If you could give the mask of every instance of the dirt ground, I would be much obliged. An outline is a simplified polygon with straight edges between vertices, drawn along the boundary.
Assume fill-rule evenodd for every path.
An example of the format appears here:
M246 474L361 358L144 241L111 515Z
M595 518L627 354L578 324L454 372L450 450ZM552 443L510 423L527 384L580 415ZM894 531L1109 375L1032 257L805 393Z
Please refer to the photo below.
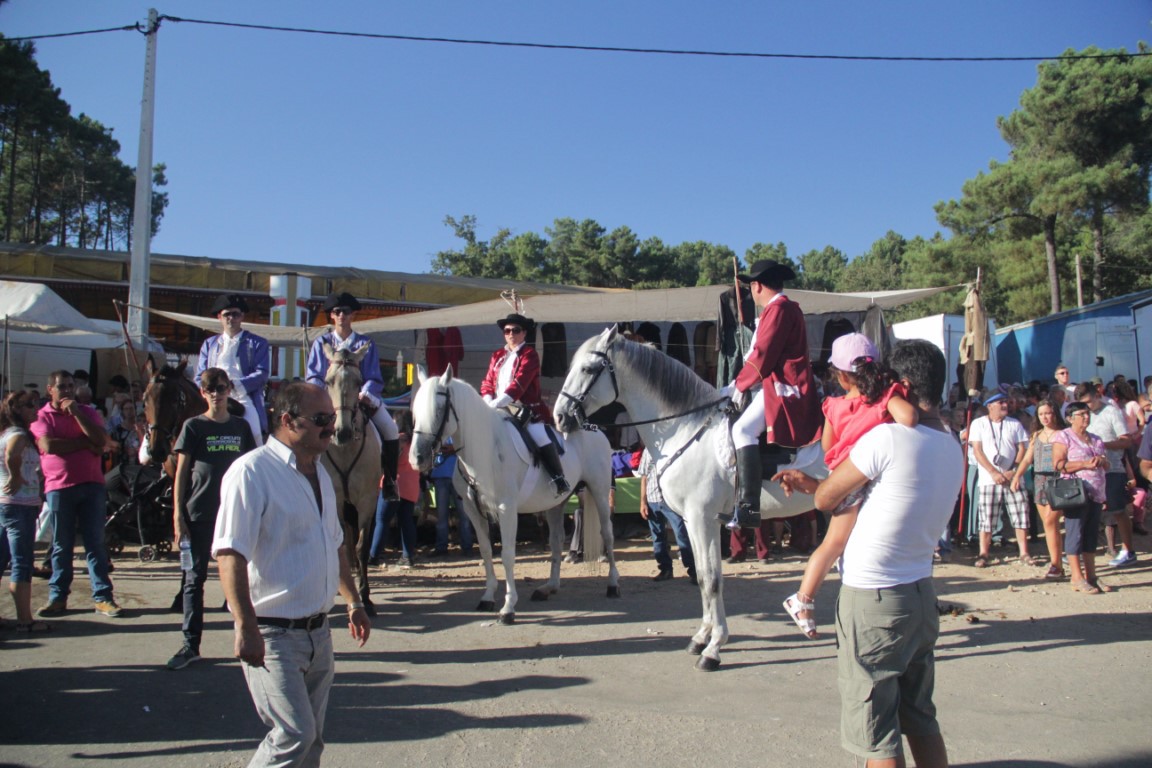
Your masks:
M808 641L798 633L779 604L797 585L806 558L790 553L769 563L725 565L725 593L732 635L718 673L697 672L684 648L698 623L701 602L677 563L676 580L653 584L654 566L646 540L621 541L622 599L609 601L598 565L564 565L562 591L546 603L532 603L525 588L514 627L473 611L482 589L481 570L473 560L427 561L410 570L373 570L374 591L380 611L367 647L358 650L346 634L342 609L334 613L338 667L326 732L326 766L655 766L688 764L726 766L853 765L839 745L834 639ZM971 567L971 551L935 568L942 603L953 610L942 617L936 700L952 763L963 766L1096 766L1107 768L1152 766L1147 719L1152 663L1152 557L1112 574L1100 555L1102 578L1119 590L1099 597L1073 593L1066 583L1044 583L1041 569L1001 561L982 571ZM180 644L179 616L167 611L179 581L176 561L142 564L127 554L117 559L114 581L125 615L116 621L92 614L85 575L78 575L69 614L54 621L55 632L33 637L0 631L0 764L22 766L168 766L202 768L244 766L264 733L231 653L231 622L226 612L210 611L201 662L175 673L162 666ZM520 560L519 575L528 587L547 578L546 554L531 546ZM821 628L829 627L837 585L831 575L817 607ZM207 604L220 606L221 590L213 577ZM33 605L43 604L47 583L36 580ZM5 597L0 613L11 623L12 607Z

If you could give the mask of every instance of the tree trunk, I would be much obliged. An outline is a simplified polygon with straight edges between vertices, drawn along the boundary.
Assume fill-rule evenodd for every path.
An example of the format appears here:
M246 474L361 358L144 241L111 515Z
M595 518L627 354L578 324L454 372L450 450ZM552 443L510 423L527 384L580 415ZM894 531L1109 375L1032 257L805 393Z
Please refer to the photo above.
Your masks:
M14 208L14 203L17 153L20 124L20 110L17 109L12 129L12 133L8 148L9 154L8 187L6 201L4 236L5 241L11 241L12 219Z
M1056 230L1056 215L1050 215L1043 218L1043 225L1050 292L1050 312L1054 314L1062 311L1062 303L1060 287L1060 282L1057 265L1055 228Z
M1093 212L1091 223L1093 242L1093 302L1100 302L1103 298L1103 267L1105 259L1104 242L1104 227L1103 214L1098 210Z

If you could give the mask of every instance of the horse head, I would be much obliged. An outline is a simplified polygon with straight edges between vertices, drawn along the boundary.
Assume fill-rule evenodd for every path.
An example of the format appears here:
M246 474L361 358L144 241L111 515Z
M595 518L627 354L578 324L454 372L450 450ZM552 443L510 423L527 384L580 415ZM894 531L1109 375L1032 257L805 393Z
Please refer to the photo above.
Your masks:
M588 415L615 401L620 394L611 353L613 346L623 339L615 325L583 343L574 355L567 375L560 392L554 414L555 423L562 432L569 433L581 427L588 419Z
M171 457L171 448L185 420L206 410L207 404L198 394L198 388L184 375L188 360L181 360L177 366L165 365L151 375L143 396L144 414L147 425L145 444L148 461L157 464L165 464Z
M334 441L337 446L351 442L364 428L364 421L361 417L359 405L359 397L363 382L360 364L370 348L367 344L354 352L344 349L337 349L328 343L324 343L323 350L329 364L325 379L325 385L334 405L337 417L334 427Z
M409 459L411 464L422 472L431 471L436 456L444 439L455 435L459 422L453 402L451 384L454 380L452 366L449 365L442 376L429 378L423 366L417 366L418 388L411 405L414 427Z

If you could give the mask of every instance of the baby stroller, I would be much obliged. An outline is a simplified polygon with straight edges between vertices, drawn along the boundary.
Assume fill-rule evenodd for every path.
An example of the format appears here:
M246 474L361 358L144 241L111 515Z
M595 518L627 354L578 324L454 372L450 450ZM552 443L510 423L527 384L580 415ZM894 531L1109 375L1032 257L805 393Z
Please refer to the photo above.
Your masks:
M141 544L138 555L141 562L151 562L171 550L173 533L172 524L172 485L170 479L159 469L149 465L121 464L108 472L105 477L108 515L105 528L105 545L110 554L122 554L126 541L137 541Z

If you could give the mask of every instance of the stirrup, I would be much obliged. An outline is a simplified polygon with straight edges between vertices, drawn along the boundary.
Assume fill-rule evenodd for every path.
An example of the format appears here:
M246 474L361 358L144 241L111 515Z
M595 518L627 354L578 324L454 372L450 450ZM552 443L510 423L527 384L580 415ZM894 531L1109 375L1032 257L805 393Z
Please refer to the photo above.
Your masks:
M735 508L733 517L726 525L727 528L732 530L744 528L756 529L760 527L762 520L760 512L743 503L738 503Z
M556 488L556 494L561 495L569 493L571 489L569 484L563 475L552 476L551 480Z

